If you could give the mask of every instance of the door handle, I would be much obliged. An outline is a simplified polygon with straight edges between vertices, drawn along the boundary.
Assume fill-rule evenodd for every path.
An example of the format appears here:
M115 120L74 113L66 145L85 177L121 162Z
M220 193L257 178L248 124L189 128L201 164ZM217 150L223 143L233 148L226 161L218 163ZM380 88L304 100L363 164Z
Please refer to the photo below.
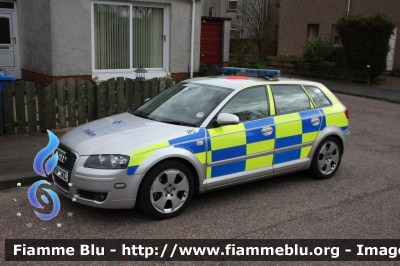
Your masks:
M262 130L262 134L265 136L268 136L272 134L273 130L273 128L269 126L264 126L266 127L262 127L261 132Z
M318 117L314 117L312 118L311 119L311 123L314 127L315 126L319 125L320 121L320 118Z
M14 44L16 44L16 37L11 38L14 40Z

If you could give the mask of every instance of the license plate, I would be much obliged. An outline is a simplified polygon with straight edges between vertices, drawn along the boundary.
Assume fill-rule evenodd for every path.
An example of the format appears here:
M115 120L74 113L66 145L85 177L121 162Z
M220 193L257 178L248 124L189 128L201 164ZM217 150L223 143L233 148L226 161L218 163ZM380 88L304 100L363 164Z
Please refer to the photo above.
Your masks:
M58 166L57 165L54 169L53 173L61 179L66 182L68 182L68 172L64 170Z

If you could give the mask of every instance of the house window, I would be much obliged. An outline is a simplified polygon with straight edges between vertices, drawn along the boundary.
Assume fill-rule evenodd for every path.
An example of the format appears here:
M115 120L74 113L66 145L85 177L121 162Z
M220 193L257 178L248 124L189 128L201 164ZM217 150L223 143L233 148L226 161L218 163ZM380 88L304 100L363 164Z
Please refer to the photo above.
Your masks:
M93 42L94 72L105 70L125 70L131 72L135 69L141 67L149 69L165 69L167 56L165 41L166 33L166 8L161 6L141 6L130 4L115 4L93 3L93 18L92 22Z
M0 44L11 44L11 40L10 19L9 17L0 17L0 27L2 30L0 34ZM7 47L6 47L7 49L9 48Z
M311 39L315 38L319 36L319 24L308 24L307 31L307 36Z
M230 31L230 38L237 38L237 32L236 28L231 28Z
M337 28L335 24L332 24L332 41L335 46L338 46L340 44L340 40L339 35L337 31Z
M237 0L228 0L228 9L232 10L236 10L237 8Z
M209 17L213 17L213 11L214 7L209 7Z

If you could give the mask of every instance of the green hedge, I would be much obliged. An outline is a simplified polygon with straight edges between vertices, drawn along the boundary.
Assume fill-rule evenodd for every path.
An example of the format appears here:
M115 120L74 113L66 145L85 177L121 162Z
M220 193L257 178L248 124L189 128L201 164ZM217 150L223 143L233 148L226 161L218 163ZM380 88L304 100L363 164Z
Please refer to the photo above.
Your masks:
M319 63L323 61L333 62L340 63L342 62L342 47L335 47L331 40L323 40L320 36L312 39L308 39L303 47L303 50L301 54L302 60L307 63Z
M383 14L377 13L367 15L365 14L354 14L341 17L337 23L337 27L343 48L344 59L346 63L359 64L366 64L371 66L371 81L380 76L386 68L386 61L389 48L389 39L396 25L393 21Z

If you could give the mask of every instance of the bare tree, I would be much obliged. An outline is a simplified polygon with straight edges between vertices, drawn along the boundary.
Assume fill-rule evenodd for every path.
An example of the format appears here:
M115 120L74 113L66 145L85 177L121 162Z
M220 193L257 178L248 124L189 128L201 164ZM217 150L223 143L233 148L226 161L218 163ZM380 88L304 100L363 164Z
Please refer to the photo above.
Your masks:
M244 36L250 39L257 47L259 51L261 57L263 57L263 48L266 42L266 16L267 0L238 0L238 23L241 27Z

